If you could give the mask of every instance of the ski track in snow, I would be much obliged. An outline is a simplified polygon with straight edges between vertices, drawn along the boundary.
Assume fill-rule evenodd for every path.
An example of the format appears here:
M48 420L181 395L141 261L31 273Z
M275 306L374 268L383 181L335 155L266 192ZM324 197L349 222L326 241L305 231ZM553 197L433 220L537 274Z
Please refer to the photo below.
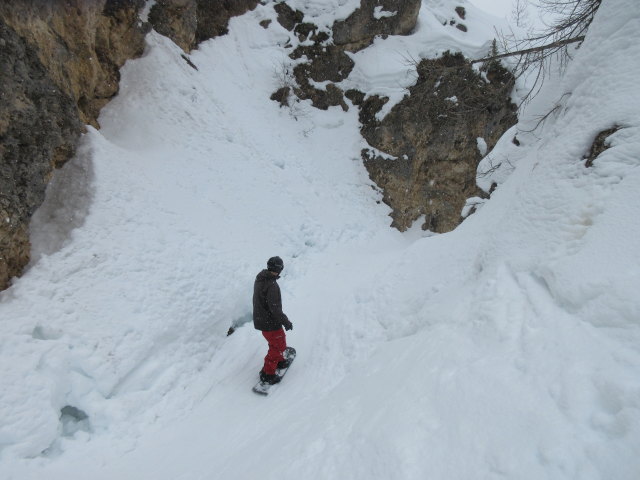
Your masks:
M75 157L55 178L32 224L34 260L26 274L0 296L3 333L0 342L0 472L9 480L91 478L184 479L236 478L475 479L640 479L639 272L640 103L637 94L640 5L628 0L604 3L564 79L551 81L480 166L502 165L479 184L500 183L492 198L454 232L423 238L419 232L396 233L361 163L357 111L317 111L304 102L289 111L268 100L277 85L289 34L277 24L271 3L231 21L229 34L205 43L189 56L197 71L185 63L177 46L152 32L145 55L123 67L120 94L102 111L100 132L89 128ZM492 38L492 19L464 1L424 2L418 27L412 36L382 40L353 56L357 66L342 87L360 87L370 94L393 91L391 104L400 99L412 78L401 56L431 56L456 44L468 56L480 56ZM273 254L284 257L283 308L295 325L288 338L299 354L286 379L265 398L250 393L267 348L250 323L252 282ZM288 3L323 25L348 16L358 4L352 0L296 0ZM620 126L591 168L582 160L598 131ZM460 2L467 7L469 36L441 23ZM60 415L64 406L79 408L88 418L78 422ZM534 131L537 113L558 109ZM273 20L267 30L257 24L266 17ZM224 336L231 323L239 326L231 337Z

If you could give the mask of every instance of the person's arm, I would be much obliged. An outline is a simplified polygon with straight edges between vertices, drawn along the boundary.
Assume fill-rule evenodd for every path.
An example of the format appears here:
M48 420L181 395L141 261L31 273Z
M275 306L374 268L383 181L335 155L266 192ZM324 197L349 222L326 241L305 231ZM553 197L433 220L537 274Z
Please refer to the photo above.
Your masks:
M273 319L288 330L292 330L292 324L284 313L282 309L281 293L278 284L274 282L267 290L267 294L266 296L268 308L272 315Z

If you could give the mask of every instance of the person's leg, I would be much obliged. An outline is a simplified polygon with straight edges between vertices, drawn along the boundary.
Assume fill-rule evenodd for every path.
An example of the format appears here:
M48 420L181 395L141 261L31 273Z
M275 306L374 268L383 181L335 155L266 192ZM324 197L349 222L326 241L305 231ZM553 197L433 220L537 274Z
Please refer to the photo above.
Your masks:
M269 345L268 353L265 357L263 371L268 375L273 375L276 371L278 363L284 359L283 353L286 348L286 337L284 329L273 331L266 331L262 332Z

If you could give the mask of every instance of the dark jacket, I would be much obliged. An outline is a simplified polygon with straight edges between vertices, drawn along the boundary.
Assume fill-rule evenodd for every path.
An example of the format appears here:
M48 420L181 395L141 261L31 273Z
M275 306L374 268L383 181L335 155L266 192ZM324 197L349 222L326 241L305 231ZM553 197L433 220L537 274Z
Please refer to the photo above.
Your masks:
M290 322L284 312L283 314L280 288L276 281L279 276L274 275L267 270L263 270L257 276L254 283L253 306L253 315L254 325L256 329L264 331L273 331L278 330Z

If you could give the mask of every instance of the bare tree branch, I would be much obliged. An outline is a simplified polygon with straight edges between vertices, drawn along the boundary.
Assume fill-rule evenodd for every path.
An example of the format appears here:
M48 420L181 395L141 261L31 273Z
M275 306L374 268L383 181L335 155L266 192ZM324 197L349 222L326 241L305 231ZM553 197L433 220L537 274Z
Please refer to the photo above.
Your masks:
M558 48L572 43L584 41L584 36L579 37L571 38L557 41L547 45L509 52L497 55L474 60L471 61L472 64L482 62L487 62L495 60L512 56L529 54L530 53L540 52L544 50L554 48Z
M517 78L535 71L533 84L522 99L521 105L531 100L539 91L544 81L556 65L555 60L560 71L564 69L572 57L569 46L573 44L580 44L584 39L602 0L538 0L538 8L542 11L552 15L555 20L544 30L536 33L530 30L526 38L519 38L512 32L508 35L502 33L498 36L503 52L499 54L496 50L497 41L492 42L492 51L484 58L472 61L472 63L484 63L482 70L494 62L507 57L518 57L516 63L511 68ZM514 14L515 20L521 28L526 22L524 4L522 0L516 0L516 8Z

